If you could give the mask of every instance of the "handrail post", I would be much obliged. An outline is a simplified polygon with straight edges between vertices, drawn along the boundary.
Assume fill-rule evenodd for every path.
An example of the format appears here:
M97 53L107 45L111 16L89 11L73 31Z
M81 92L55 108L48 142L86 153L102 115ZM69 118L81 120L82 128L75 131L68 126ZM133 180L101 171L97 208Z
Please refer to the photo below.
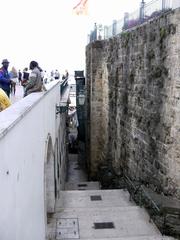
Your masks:
M144 0L142 0L142 1L140 5L140 16L139 16L141 24L144 20L144 16L145 4Z
M95 22L94 27L94 29L93 34L94 32L93 36L94 34L93 40L96 41L97 39L97 24Z
M124 22L123 29L125 29L125 31L128 27L129 15L128 11L127 13L126 11L124 14Z
M112 29L112 35L115 36L117 31L117 20L113 20Z
M104 26L104 39L107 39L108 37L108 26Z
M164 11L166 7L166 0L162 0L162 11Z

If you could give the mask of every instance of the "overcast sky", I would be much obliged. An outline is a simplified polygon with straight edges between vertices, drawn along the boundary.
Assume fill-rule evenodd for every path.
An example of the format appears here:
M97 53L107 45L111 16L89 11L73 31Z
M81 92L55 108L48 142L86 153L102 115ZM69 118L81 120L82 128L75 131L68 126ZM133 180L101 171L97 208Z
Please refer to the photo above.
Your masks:
M10 68L14 65L17 69L21 69L29 65L30 60L36 60L43 69L51 70L52 69L59 69L60 73L67 69L73 73L74 70L85 70L85 47L87 43L87 35L93 27L94 22L110 25L114 19L119 19L123 18L124 12L132 12L138 8L141 0L88 0L89 6L88 16L73 16L72 11L73 7L81 0L5 0L1 2L1 12L0 16L1 24L0 59L7 58L10 62Z

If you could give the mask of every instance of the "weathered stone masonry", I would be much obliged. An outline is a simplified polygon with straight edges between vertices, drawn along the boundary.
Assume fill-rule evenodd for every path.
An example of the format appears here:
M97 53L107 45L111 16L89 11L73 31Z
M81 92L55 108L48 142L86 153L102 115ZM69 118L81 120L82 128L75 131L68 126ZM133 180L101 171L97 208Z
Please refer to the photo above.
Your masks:
M90 147L88 152L90 172L91 178L97 178L98 174L98 166L111 161L114 169L118 174L121 169L133 179L136 180L149 183L158 190L168 194L180 193L180 85L180 9L163 15L145 24L123 33L111 39L102 41L97 41L88 45L86 51L86 80L88 105L87 116L87 124L88 141Z
M91 148L87 156L90 169L97 169L100 162L103 163L106 159L108 148L107 150L108 140L108 127L107 127L109 120L109 106L108 93L109 89L108 84L108 79L107 77L108 73L106 61L106 54L102 48L102 42L97 42L89 51L87 57L87 66L90 66L87 70L86 84L87 88L87 125L88 123L87 132L87 145ZM91 171L91 178L96 177L96 173L92 174ZM92 157L95 161L91 161ZM92 78L93 75L96 78ZM94 159L99 159L97 161ZM101 60L104 59L104 61ZM91 79L91 81L88 80Z

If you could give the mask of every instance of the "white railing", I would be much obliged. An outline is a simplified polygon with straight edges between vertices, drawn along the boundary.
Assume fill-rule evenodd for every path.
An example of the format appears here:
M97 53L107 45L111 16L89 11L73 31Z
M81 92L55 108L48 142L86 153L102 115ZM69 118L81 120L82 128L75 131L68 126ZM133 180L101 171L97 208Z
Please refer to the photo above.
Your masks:
M140 8L134 12L130 14L125 12L124 19L118 20L119 21L114 20L112 25L108 26L104 26L102 31L102 24L96 24L93 31L92 30L89 36L89 42L92 42L98 40L107 39L120 33L125 30L131 29L133 27L141 24L157 16L158 16L164 12L180 7L180 0L153 0L147 3L143 2L142 0Z

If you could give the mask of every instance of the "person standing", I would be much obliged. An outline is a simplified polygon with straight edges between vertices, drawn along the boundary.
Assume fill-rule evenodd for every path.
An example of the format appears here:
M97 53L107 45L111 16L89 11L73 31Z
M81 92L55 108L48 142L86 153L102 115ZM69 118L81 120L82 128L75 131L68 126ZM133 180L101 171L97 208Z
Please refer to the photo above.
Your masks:
M60 77L59 71L56 69L54 74L55 80L58 80Z
M15 96L16 89L16 85L18 82L18 78L17 69L16 71L15 67L12 67L11 71L10 72L11 80L12 80L10 88L11 88L11 95L13 93Z
M68 70L65 70L65 76L68 80L69 77L69 73Z
M29 67L32 71L29 76L29 79L26 85L25 84L25 88L24 97L30 94L31 93L35 92L39 92L42 91L42 84L41 77L41 73L39 69L38 63L35 61L31 61L30 63L30 67Z
M10 87L12 80L11 82L9 71L8 73L9 61L7 59L3 59L2 64L3 65L0 69L0 88L2 88L9 98L10 94Z
M22 83L21 81L22 86L25 86L26 85L29 78L28 68L24 68L23 72Z
M18 72L18 77L19 85L22 85L22 74L20 70Z

